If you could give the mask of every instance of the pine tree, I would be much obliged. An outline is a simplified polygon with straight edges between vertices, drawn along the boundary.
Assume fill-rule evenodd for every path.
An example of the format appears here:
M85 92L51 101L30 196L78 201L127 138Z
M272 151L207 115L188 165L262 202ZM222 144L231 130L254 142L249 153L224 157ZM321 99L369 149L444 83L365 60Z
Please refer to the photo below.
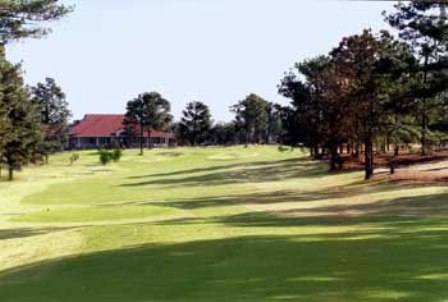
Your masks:
M134 130L135 135L140 137L140 155L143 155L144 139L144 135L146 131L149 141L149 147L152 148L151 133L154 129L160 130L167 129L171 124L173 118L170 113L171 107L169 101L165 99L157 92L152 92L150 93L145 93L141 94L136 98L128 102L127 105L124 126Z
M268 102L259 96L255 94L251 94L237 104L231 107L231 111L236 114L236 122L242 125L245 135L245 142L246 148L250 142L255 142L260 143L262 137L266 136L265 135L268 119L267 110Z
M12 65L4 59L0 57L0 112L2 112L3 128L3 132L7 134L1 138L1 142L2 149L0 150L1 158L1 162L7 166L8 170L8 179L13 181L14 175L14 171L19 170L25 165L30 163L34 163L41 159L41 155L39 151L39 146L43 139L43 131L39 111L37 107L32 103L23 83L19 65Z
M205 141L209 135L212 124L211 116L209 108L205 103L201 102L191 102L187 104L186 108L183 112L183 115L179 124L179 134L184 135L191 145L195 146Z
M69 119L71 115L66 98L65 94L52 78L46 78L44 83L38 83L36 86L31 88L32 100L35 105L40 109L41 121L45 128L46 132L46 136L42 146L42 152L45 156L47 163L48 161L48 155L62 149L66 139L68 128Z
M8 0L4 1L0 1L0 45L4 46L5 45L12 41L29 37L34 38L38 38L48 34L51 30L48 28L43 26L43 23L59 19L71 12L73 8L60 4L58 4L59 0Z
M419 63L414 71L415 75L418 80L411 91L414 99L414 111L418 114L416 117L421 127L421 154L426 155L428 151L428 139L431 135L430 130L431 123L434 122L434 116L444 105L445 100L439 97L448 87L448 26L446 12L448 4L443 1L415 1L401 2L395 6L395 12L390 14L384 13L386 20L390 25L398 30L400 38L406 42L411 46L414 53L419 58Z

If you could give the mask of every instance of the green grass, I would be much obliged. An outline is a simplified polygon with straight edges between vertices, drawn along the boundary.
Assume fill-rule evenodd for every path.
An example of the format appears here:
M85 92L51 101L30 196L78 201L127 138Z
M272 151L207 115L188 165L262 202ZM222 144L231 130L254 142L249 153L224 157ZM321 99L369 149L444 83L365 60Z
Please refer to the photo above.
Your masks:
M50 165L26 170L15 183L0 183L0 301L88 301L364 301L448 301L448 189L442 185L411 185L383 182L363 183L361 173L328 174L322 164L310 161L298 151L281 153L275 147L225 148L157 150L147 151L144 157L139 157L137 151L126 151L121 163L101 167L94 152L82 152L80 161L72 167L68 165L69 153L53 157Z

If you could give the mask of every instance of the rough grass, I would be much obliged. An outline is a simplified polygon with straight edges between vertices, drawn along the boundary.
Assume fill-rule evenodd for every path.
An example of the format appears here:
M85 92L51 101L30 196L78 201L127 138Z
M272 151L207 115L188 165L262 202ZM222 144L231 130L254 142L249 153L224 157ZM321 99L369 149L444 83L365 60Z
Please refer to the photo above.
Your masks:
M416 185L377 181L365 184L358 172L329 175L321 164L309 161L297 151L281 153L275 147L227 148L156 150L146 152L144 157L137 156L137 151L125 152L122 162L105 167L99 166L94 152L82 152L80 161L73 166L68 165L69 153L53 157L49 166L26 170L14 184L0 183L0 301L260 301L444 301L448 296L448 221L448 189L443 185Z

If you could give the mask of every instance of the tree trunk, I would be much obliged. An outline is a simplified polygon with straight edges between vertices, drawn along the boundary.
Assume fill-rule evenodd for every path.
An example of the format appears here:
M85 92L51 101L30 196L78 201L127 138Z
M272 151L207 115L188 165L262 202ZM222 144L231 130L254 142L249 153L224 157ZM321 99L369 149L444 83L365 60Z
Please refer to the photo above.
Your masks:
M371 139L367 139L365 142L365 180L370 180L372 177L374 172L373 155L373 144Z
M359 143L356 143L354 150L353 148L353 153L352 153L354 157L359 158L360 154L360 148Z
M338 150L338 146L336 145L330 147L330 172L334 172L338 170L337 166L337 162L339 157Z
M8 181L13 181L14 177L14 170L12 166L8 166Z
M140 125L141 129L140 130L140 156L143 156L144 154L144 129L143 125Z
M395 146L394 152L394 156L396 157L399 156L400 147L397 143Z
M153 146L151 138L151 129L149 129L148 132L148 146L150 150L151 148L152 150Z
M427 121L426 112L423 112L422 115L422 123L421 128L422 126L421 133L421 156L426 156L427 154L427 139L426 135L427 129Z
M427 102L426 98L423 98L422 118L422 123L421 128L422 126L421 133L421 156L425 156L426 155L427 141L426 133L427 129L427 111L426 113L427 107ZM424 66L423 71L424 69L423 78L423 84L425 85L427 81L428 74L427 72L427 68L429 61L429 55L426 54L424 61Z
M320 150L318 146L315 146L314 149L314 153L313 151L314 155L314 159L316 160L320 159Z

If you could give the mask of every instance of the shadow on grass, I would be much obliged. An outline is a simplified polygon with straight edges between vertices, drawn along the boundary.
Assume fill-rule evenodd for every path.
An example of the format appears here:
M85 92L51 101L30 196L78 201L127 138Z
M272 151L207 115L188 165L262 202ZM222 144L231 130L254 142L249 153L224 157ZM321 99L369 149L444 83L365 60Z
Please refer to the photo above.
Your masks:
M48 234L49 233L61 231L69 229L70 228L17 228L15 229L1 229L0 232L0 241L3 240L22 238L32 237L32 236Z
M363 181L355 181L348 184L325 188L317 191L281 190L270 192L240 194L221 196L206 197L186 198L164 202L159 202L156 204L186 210L192 210L210 208L227 207L241 205L272 205L286 203L308 203L325 200L332 200L342 202L347 198L357 197L360 198L374 198L368 194L385 193L409 189L414 189L418 187L427 187L427 185L421 185L398 183L390 183L382 182L374 184L367 183ZM411 205L409 211L414 210L418 211L417 206L420 202L420 208L425 206L430 210L436 205L422 201L415 201L408 203L408 200L413 200L411 196L400 202L392 201L388 199L365 205L319 207L315 207L306 210L315 214L333 211L335 213L350 211L365 211L378 212L378 214L383 214L394 207L397 208L393 215L400 214L400 209L397 207L399 202L402 208ZM443 200L437 204L445 211L448 203L443 202L448 196L436 196L422 196L421 199L432 199ZM130 205L143 205L152 204L152 202L133 201L125 204ZM382 206L387 207L382 211L374 208ZM431 187L444 187L440 185L431 185ZM438 210L433 210L436 215ZM105 205L108 206L116 206L114 205Z
M352 233L282 236L250 236L162 245L147 245L40 263L0 273L0 295L5 302L36 301L215 301L416 301L442 301L448 294L447 280L448 260L447 230L436 230L409 234L393 233L375 233L375 237L354 240L354 236L369 235L365 233Z
M405 197L393 199L388 199L376 201L371 203L354 205L342 205L315 207L308 209L296 209L282 213L295 215L299 214L316 215L323 215L332 213L334 215L340 215L352 213L360 215L379 216L389 215L394 216L444 216L448 215L448 193L444 194L438 194L413 197Z
M207 168L195 169L176 172L133 177L133 179L140 179L151 178L147 180L137 182L122 184L123 187L137 187L151 185L189 186L193 185L210 186L252 182L261 182L282 181L290 179L299 178L303 179L320 177L327 174L323 164L314 162L300 158L273 162L271 161L235 164L220 166L215 166ZM191 174L204 173L209 172L201 175L188 175ZM171 176L179 176L183 177L172 178Z
M193 169L183 170L172 172L151 174L145 175L136 176L128 177L131 179L143 179L153 177L161 177L174 176L199 173L215 171L220 170L225 170L240 167L245 167L268 166L274 164L290 163L292 164L303 163L307 163L309 164L313 162L309 158L305 157L296 158L281 160L275 162L271 161L257 161L251 162L237 163L225 165L221 165L213 166L205 168L197 168Z
M303 209L295 209L264 212L253 212L231 215L166 220L158 223L164 225L207 224L223 224L234 227L283 227L342 226L365 225L399 226L405 228L410 225L429 219L433 222L430 226L446 225L445 218L448 214L448 193L401 198L374 201L368 204L327 206L315 207ZM166 203L166 205L187 209L196 209L196 202L175 203ZM215 201L210 203L201 204L201 207L207 206L211 207L222 206L222 202Z

